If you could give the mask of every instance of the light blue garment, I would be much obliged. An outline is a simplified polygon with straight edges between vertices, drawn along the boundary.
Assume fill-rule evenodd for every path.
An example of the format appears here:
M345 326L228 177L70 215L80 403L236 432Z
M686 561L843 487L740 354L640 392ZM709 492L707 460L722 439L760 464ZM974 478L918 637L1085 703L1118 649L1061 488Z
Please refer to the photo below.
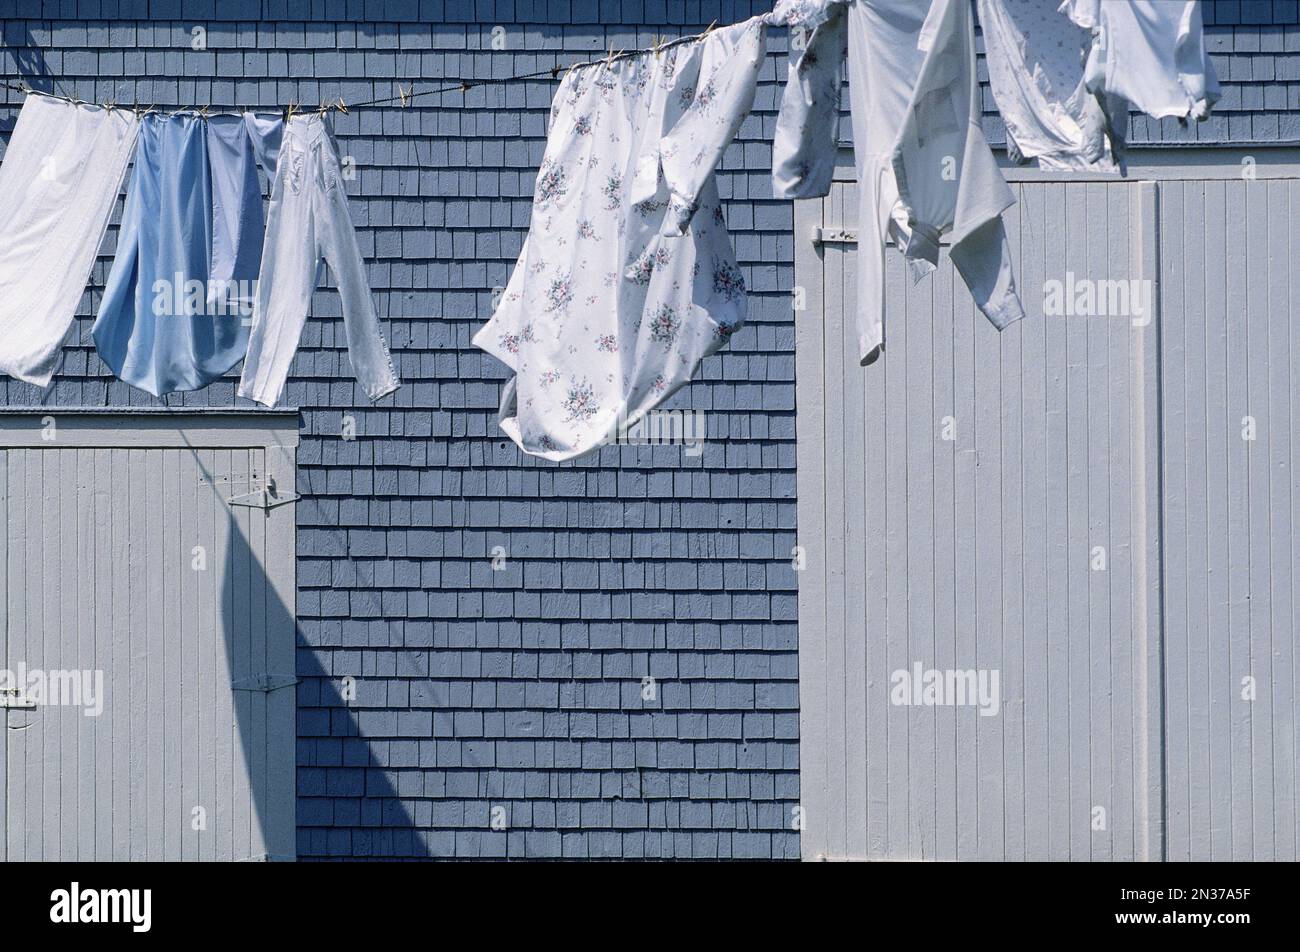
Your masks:
M261 192L253 156L273 168L282 124L277 117L215 117L206 121L194 115L147 115L141 130L115 259L92 334L101 357L120 379L155 396L202 388L227 373L245 354L264 234Z
M253 113L243 113L243 120L258 162L270 180L274 180L278 155L281 143L284 125L283 117L279 115L257 115Z
M228 311L243 307L249 315L255 296L255 284L259 268L264 222L260 190L251 138L242 116L223 115L209 118L207 129L207 145L212 185L212 238L207 301L210 312L222 303Z
M120 379L155 396L203 387L229 370L246 350L247 330L238 314L211 317L206 311L212 226L212 186L204 120L194 115L149 116L142 125L116 254L92 333L100 356Z

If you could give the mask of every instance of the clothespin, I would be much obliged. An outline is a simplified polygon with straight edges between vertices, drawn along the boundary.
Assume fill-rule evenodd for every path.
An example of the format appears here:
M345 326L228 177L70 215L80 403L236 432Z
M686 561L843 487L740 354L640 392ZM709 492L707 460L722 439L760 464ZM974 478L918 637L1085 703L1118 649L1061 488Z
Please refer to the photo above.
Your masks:
M344 114L348 114L348 108L343 98L340 96L335 107Z
M116 108L117 104L115 97L110 97L104 101L103 105L106 110L111 112Z
M298 111L298 103L296 99L292 99L287 106L285 119L286 123L292 119L296 111Z
M398 87L399 95L401 99L401 108L407 108L414 91L414 84L412 83L409 90L403 88L399 82Z
M616 52L611 44L606 62L607 66L611 65L616 58L622 55L622 50L620 49Z
M199 106L198 111L200 118L207 120L209 117L210 104L206 104Z
M658 57L661 53L664 39L660 34L654 34L652 37L652 47L654 55Z
M472 88L472 84L468 81L462 80L459 86L459 90L464 94L468 92Z
M707 36L711 34L715 28L717 24L717 20L715 18L704 32L703 36L707 37Z

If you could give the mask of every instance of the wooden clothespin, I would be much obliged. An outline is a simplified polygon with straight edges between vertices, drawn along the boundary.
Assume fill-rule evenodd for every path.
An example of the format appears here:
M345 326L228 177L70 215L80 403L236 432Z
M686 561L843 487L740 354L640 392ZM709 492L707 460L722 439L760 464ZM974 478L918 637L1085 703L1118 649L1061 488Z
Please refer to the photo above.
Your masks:
M472 84L468 81L462 80L459 86L459 90L464 94L468 92L472 88Z
M414 91L414 84L412 83L409 90L403 88L399 82L398 86L398 90L401 101L401 107L406 108L408 107Z
M199 106L198 111L199 117L205 120L209 119L210 104L206 104Z
M658 34L654 34L652 37L652 46L654 55L658 57L661 53L664 39L664 37Z
M712 33L715 28L717 24L717 20L715 18L704 32L703 36L707 37Z
M298 103L296 99L292 99L286 107L285 120L286 122L290 121L298 110Z
M344 114L348 114L348 108L342 96L337 99L337 104L333 107L336 108Z

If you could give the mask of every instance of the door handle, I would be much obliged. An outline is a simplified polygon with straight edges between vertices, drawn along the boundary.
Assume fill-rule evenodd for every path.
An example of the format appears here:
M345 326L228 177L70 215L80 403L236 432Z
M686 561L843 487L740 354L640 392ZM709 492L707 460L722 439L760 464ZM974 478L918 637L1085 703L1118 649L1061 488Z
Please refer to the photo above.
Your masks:
M26 698L19 688L0 689L0 708L31 710L37 707L36 703Z

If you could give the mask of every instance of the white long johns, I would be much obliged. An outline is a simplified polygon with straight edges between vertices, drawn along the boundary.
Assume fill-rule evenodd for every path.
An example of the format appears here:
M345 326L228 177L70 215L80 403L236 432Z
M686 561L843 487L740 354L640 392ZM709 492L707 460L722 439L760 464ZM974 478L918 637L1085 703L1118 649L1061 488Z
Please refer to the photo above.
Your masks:
M791 64L774 141L773 184L778 198L807 198L825 195L830 189L838 113L836 106L845 58L848 66L862 240L858 255L860 356L866 361L883 343L885 244L891 236L905 255L916 279L937 265L940 236L951 234L951 258L980 309L1000 329L1023 317L1001 215L1014 201L979 126L972 13L966 0L783 0L773 13L777 21L814 29L803 54Z
M295 116L285 127L277 161L248 350L238 393L270 407L278 400L295 354L323 261L329 262L338 285L349 352L357 379L372 401L397 389L400 385L380 328L343 189L337 148L324 120L319 115Z
M0 168L0 305L0 372L42 387L48 386L61 357L61 347L87 282L136 141L140 121L132 111L67 102L34 92L27 97Z

